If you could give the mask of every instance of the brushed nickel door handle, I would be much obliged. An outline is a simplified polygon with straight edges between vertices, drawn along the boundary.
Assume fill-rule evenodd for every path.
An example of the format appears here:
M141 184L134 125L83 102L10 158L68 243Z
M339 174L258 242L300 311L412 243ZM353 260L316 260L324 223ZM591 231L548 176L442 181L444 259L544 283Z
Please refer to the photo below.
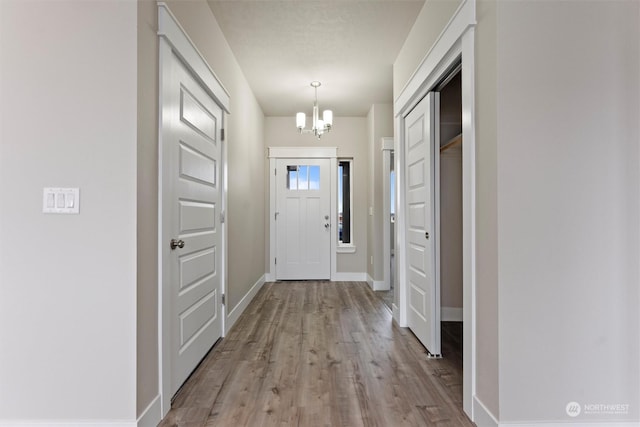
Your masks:
M182 240L171 239L170 244L170 246L171 250L175 250L177 248L183 248L185 245L184 241Z

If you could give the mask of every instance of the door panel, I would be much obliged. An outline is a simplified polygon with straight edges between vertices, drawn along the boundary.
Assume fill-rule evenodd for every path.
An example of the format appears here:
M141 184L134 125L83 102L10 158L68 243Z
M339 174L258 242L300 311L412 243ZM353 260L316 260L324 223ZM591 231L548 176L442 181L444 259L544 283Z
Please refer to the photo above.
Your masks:
M330 238L331 234L330 195L330 159L277 159L276 168L276 278L280 280L317 280L330 278Z
M222 286L219 270L221 251L221 236L219 222L221 195L218 163L221 158L220 131L222 111L209 94L185 67L179 58L174 55L172 59L171 78L166 90L171 93L165 94L177 108L172 109L170 139L165 143L170 144L167 157L163 162L163 173L169 175L166 189L171 208L162 214L169 223L170 236L164 236L164 240L174 239L183 241L185 245L167 252L171 288L168 294L170 300L171 394L175 393L222 334L221 300ZM169 245L169 241L162 241L163 245Z
M435 237L436 232L435 225L434 173L433 160L436 141L437 93L429 93L405 119L406 180L407 184L406 208L407 214L407 241L406 245L408 290L408 325L431 354L440 355L440 292L436 266Z

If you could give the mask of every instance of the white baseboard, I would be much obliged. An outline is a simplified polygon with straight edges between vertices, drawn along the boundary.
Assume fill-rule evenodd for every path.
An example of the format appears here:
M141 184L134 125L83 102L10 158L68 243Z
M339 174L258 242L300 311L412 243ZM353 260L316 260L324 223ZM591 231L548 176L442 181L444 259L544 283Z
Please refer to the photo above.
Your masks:
M486 407L477 397L478 396L473 396L473 420L477 427L497 427L499 426L498 422L491 412Z
M266 273L264 277L265 277L265 282L274 282L276 281L275 274L270 273Z
M391 289L389 287L385 285L384 281L377 281L373 280L367 273L367 278L366 280L372 290L377 291L382 291Z
M228 314L225 320L225 336L231 328L235 323L246 308L264 284L265 282L265 274L258 279L258 280L251 288L247 293L240 301Z
M136 421L134 420L129 421L117 420L0 420L0 426L5 427L136 427Z
M456 322L463 322L463 307L441 307L441 321Z
M392 304L392 316L398 325L400 324L399 317L399 308L394 301Z
M362 282L367 281L367 273L351 272L337 272L332 276L331 281L339 281L358 282Z
M547 421L535 422L498 422L494 416L478 398L474 395L473 400L473 410L474 422L477 427L566 427L570 425L596 427L640 427L640 422L587 422L583 419L577 420L572 420L565 422L551 422Z
M582 419L577 421L559 422L549 422L545 421L537 422L522 422L499 423L498 427L566 427L570 426L589 427L640 427L640 422L609 422L605 421L599 422L589 422ZM479 427L484 427L479 424L475 424Z
M156 427L160 422L162 418L161 407L161 402L160 395L157 395L147 407L139 417L137 421L137 427Z

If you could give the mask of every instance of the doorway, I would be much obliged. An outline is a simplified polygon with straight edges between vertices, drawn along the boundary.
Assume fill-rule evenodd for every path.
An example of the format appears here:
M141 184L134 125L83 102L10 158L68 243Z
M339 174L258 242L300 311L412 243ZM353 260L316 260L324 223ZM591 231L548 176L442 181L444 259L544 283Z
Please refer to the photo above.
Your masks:
M461 63L463 136L462 149L463 271L463 329L462 333L463 349L463 410L473 420L475 411L482 412L481 403L474 401L476 386L476 335L475 328L476 306L476 233L475 194L476 182L475 165L476 161L475 146L475 14L475 2L463 2L447 26L415 71L394 102L394 112L396 120L397 139L394 146L398 184L398 206L405 206L407 185L404 167L405 161L406 117L425 96L436 87L455 65ZM397 284L398 288L396 302L399 307L398 322L401 327L408 326L408 282L406 271L409 256L403 250L407 241L407 213L400 209L396 212Z
M441 322L442 351L443 357L462 357L463 307L463 291L462 190L462 115L461 74L459 66L451 72L436 89L440 92L439 144L439 194L437 207L439 218L439 250Z

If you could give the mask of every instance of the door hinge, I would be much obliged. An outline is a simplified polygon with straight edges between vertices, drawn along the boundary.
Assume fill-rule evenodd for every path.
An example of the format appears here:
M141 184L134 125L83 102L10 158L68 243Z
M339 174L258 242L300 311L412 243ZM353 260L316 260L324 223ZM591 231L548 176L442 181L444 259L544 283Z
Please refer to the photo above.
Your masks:
M275 263L277 266L277 256L275 259Z
M274 175L277 175L277 168L274 168Z
M279 212L275 212L274 215L274 220L277 220L277 218L279 214Z
M222 304L223 305L225 305L226 301L225 300L225 294L222 294L221 298Z
M220 222L221 224L225 222L225 213L224 211L220 213Z
M225 130L223 127L221 130L221 140L224 141L225 139Z

